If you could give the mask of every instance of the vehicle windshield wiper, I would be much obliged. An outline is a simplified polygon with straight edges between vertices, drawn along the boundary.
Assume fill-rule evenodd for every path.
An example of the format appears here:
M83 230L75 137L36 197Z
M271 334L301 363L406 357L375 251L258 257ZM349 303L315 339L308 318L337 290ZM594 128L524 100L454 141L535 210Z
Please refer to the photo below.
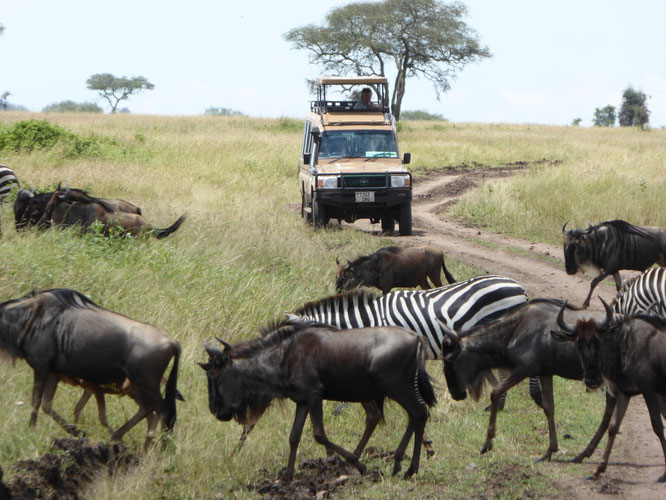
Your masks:
M359 158L362 156L358 156L359 155L355 156L342 156L338 158L336 158L329 163L333 163L339 160L353 158Z

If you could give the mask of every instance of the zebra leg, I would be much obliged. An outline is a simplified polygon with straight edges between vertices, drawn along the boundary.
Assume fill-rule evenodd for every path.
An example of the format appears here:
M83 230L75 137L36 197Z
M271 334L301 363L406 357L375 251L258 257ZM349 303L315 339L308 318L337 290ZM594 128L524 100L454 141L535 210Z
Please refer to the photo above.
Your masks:
M493 388L495 387L506 378L507 374L505 371L499 369L500 375L499 381L492 371L493 370L488 370L485 375L486 379ZM499 406L498 410L500 411L504 409L506 397L506 392L500 396ZM488 405L484 410L486 412L490 411L492 405Z
M340 416L348 406L350 404L347 402L340 402L334 409L332 412L333 417L334 416Z

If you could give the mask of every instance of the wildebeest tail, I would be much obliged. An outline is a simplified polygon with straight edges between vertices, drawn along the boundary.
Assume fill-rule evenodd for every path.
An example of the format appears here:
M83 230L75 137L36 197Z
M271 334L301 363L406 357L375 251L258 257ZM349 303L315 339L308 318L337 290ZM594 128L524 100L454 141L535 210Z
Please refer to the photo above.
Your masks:
M455 278L452 275L447 269L445 263L444 259L442 259L442 268L445 275L446 279L449 284L452 284L456 282Z
M156 228L152 229L151 235L159 239L166 238L177 230L183 223L187 216L188 215L184 214L175 221L172 225L167 228L162 229Z
M415 384L415 388L417 392L417 396L421 402L430 407L434 406L437 401L430 377L425 368L425 352L426 350L422 339L418 339L420 340L417 352L417 368Z
M165 396L166 409L165 420L165 426L167 431L171 431L175 424L177 415L176 412L177 382L179 362L181 351L180 345L175 341L174 346L175 353L173 365L166 385Z

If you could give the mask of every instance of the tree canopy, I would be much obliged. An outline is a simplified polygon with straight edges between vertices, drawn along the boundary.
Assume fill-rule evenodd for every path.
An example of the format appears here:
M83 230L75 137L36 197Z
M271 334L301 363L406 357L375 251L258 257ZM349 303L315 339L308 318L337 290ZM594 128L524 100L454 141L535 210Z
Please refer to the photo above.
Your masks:
M325 71L330 71L342 76L351 74L385 76L388 69L396 72L391 101L392 113L399 119L402 100L405 94L407 77L424 77L433 83L438 100L441 93L450 89L450 81L467 64L491 56L488 48L480 45L476 33L463 20L467 12L466 6L458 1L448 4L435 0L385 0L381 2L356 2L334 9L327 15L324 26L308 25L290 30L283 37L296 48L309 51L311 62L322 66Z
M86 82L88 89L98 91L99 96L108 102L111 109L111 113L115 113L120 102L126 99L131 95L138 93L144 90L151 90L155 86L142 76L129 78L125 77L117 77L108 73L92 75Z
M620 126L635 126L643 128L649 123L649 111L646 104L647 97L644 92L635 90L630 86L623 92L623 100L618 119Z
M608 105L603 108L596 108L594 113L593 122L593 126L606 127L612 127L615 125L616 115L616 107Z

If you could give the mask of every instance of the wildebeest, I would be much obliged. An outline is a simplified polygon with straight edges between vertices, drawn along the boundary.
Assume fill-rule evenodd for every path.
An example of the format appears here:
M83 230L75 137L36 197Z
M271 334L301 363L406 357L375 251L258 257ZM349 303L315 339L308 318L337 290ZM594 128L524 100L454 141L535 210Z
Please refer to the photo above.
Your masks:
M385 396L393 399L405 409L409 417L407 429L395 453L393 475L400 471L400 463L410 438L414 434L414 451L410 466L405 474L406 478L418 472L422 437L428 415L427 407L435 404L436 398L424 366L426 344L417 334L398 327L384 327L339 331L330 326L310 321L300 321L279 325L266 335L236 346L223 342L223 351L203 343L209 356L208 362L199 364L207 373L210 412L220 420L228 421L233 418L242 424L254 423L274 399L289 398L297 404L295 418L289 438L290 452L286 475L288 481L293 477L297 449L306 418L309 412L316 441L341 455L363 474L367 470L356 455L331 442L327 437L323 426L322 403L323 399L356 402L374 402L381 409ZM366 422L366 429L357 452L372 433L381 415L372 425L370 414Z
M31 189L27 190L19 190L14 205L14 213L16 229L18 230L26 228L29 226L36 226L43 215L47 205L55 192L38 193L34 190ZM84 196L94 201L107 205L115 211L140 215L142 214L140 208L126 201L118 199L100 198L93 197L84 191L76 188L70 188L70 191L74 197L78 194L82 197ZM60 185L57 190L61 190Z
M177 230L185 219L187 215L183 215L173 223L170 227L162 229L154 228L140 215L132 213L117 212L108 204L98 199L94 199L82 192L74 192L70 190L55 191L45 207L44 212L39 221L37 226L46 228L55 225L72 226L77 225L84 229L89 228L94 222L98 221L102 223L102 235L109 235L114 229L118 230L123 234L129 234L135 236L146 234L159 238L165 238Z
M591 283L590 290L582 306L587 308L596 285L608 276L613 275L618 292L622 284L619 271L624 270L644 271L656 263L661 266L666 266L666 230L658 227L636 226L621 220L611 220L583 229L573 229L566 231L566 222L562 229L564 236L564 252L566 272L571 275L575 274L580 270L591 275L596 276Z
M380 249L372 254L359 257L353 261L347 259L347 264L341 264L336 260L338 267L335 286L338 292L362 286L377 287L385 294L395 287L413 287L420 286L424 289L432 288L428 282L428 277L435 287L441 287L440 269L443 270L448 283L452 284L456 281L446 268L443 253L438 249L426 246L420 247L405 247L390 246Z
M554 419L554 406L552 377L556 375L565 378L579 380L583 378L583 369L576 350L572 345L555 341L551 336L551 330L557 329L557 316L564 309L570 320L583 318L583 312L554 299L533 299L511 313L492 323L478 326L460 334L442 324L448 336L443 348L445 352L445 376L449 390L455 400L463 400L469 391L474 399L479 399L483 389L484 373L493 368L504 368L510 371L509 375L491 390L491 411L486 440L480 453L484 453L492 449L492 441L495 435L496 416L501 395L527 377L539 376L543 392L543 409L548 421L550 440L548 449L540 460L550 460L552 454L558 450L558 445ZM593 452L606 429L612 410L608 396L606 408L600 427L585 451L573 460L578 462Z
M0 303L0 348L11 356L25 359L34 371L34 379L30 425L35 426L40 407L69 432L77 436L79 432L76 426L67 423L51 406L60 376L64 376L98 386L121 384L128 378L132 386L133 396L139 407L137 413L112 434L112 439L118 440L145 417L149 426L144 447L149 447L152 443L157 425L161 416L165 430L171 431L176 421L176 390L180 345L154 326L136 321L117 313L101 308L76 290L54 289L25 295L26 296ZM166 386L164 399L160 392L160 381L173 357L173 364Z
M609 382L616 399L616 406L608 432L608 441L601 460L591 477L595 479L606 469L613 444L631 397L638 394L642 394L648 408L653 429L660 442L666 464L666 442L661 414L666 418L666 407L663 402L666 395L666 319L653 315L641 313L631 318L624 318L617 322L613 321L612 309L601 299L606 311L606 317L600 322L594 320L570 322L558 315L558 325L561 330L552 332L553 337L559 340L572 341L580 355L583 364L585 385L594 389L602 385L602 378ZM666 482L666 467L664 473L657 481Z

